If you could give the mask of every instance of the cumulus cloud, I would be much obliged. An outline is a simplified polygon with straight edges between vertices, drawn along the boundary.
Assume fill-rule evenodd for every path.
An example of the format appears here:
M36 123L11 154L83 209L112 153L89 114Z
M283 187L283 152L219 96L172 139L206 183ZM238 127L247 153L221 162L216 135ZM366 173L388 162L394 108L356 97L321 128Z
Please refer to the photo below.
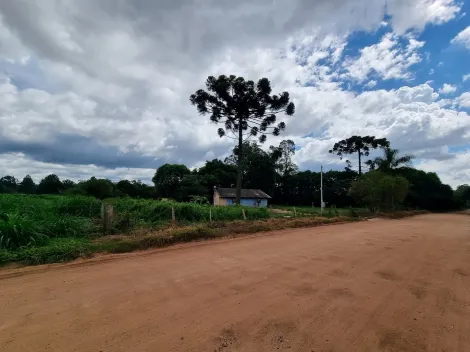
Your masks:
M125 0L121 1L66 0L59 3L47 0L40 3L20 0L0 2L0 156L1 172L22 176L27 173L43 176L52 171L65 178L80 179L93 175L115 179L122 177L150 179L156 167L165 162L185 163L189 166L197 166L207 159L225 156L233 146L233 140L217 138L216 127L189 105L189 95L203 86L208 75L236 74L255 79L265 76L271 79L274 92L288 90L297 106L295 117L285 119L288 128L283 136L268 139L268 145L277 143L284 138L292 138L301 148L295 158L302 168L315 167L320 162L336 167L344 165L327 153L334 142L353 133L368 133L389 138L405 151L417 151L435 146L435 158L442 154L440 147L468 139L468 114L445 108L439 102L438 94L428 84L385 90L375 90L380 79L412 79L412 66L421 60L422 41L417 40L417 33L429 24L441 24L454 18L459 10L459 2L451 0L389 0L365 1L336 0L273 2L269 0L235 2L226 0L176 1ZM375 31L381 27L390 31L377 43L365 47L358 57L344 58L349 39L355 31ZM367 83L369 91L359 94L345 87L348 80ZM414 130L409 137L398 138ZM388 18L386 28L383 23L384 16Z
M425 43L411 38L409 39L407 45L400 44L400 37L393 33L388 33L383 36L381 42L364 48L361 51L360 57L356 59L350 58L345 61L344 66L347 71L346 77L349 77L361 82L365 81L372 73L376 74L383 79L407 79L411 78L411 74L408 70L411 66L420 62L422 58L418 51Z
M376 80L372 80L370 81L366 84L363 86L366 88L372 89L373 88L377 85L378 82Z
M470 80L470 74L465 74L467 75L464 75L462 79L463 81L464 82L468 80L469 78Z
M470 92L465 92L457 98L456 99L456 103L460 106L466 108L470 108Z
M470 150L467 150L460 153L454 154L454 158L449 158L446 160L441 160L431 159L425 160L417 165L417 166L426 170L429 172L436 172L439 176L443 182L455 186L465 183L467 183L470 178L470 168L459 167L459 165L470 165ZM444 169L450 170L448 172L444 173L441 171Z
M468 27L459 33L458 34L458 35L451 40L451 43L456 44L462 45L468 49L470 49L470 26L468 26Z
M437 91L441 94L451 94L456 92L457 88L455 85L449 84L445 84Z
M461 9L461 3L453 0L428 0L406 1L394 0L387 2L388 10L392 16L392 23L397 33L405 33L410 27L411 22L413 28L422 29L428 24L441 24L449 21L455 18Z

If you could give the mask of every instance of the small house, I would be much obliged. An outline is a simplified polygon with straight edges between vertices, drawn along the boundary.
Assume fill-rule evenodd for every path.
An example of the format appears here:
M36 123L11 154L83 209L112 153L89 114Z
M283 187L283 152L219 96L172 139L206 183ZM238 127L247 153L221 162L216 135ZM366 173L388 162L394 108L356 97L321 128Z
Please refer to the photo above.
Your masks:
M254 207L267 207L268 201L271 197L267 194L261 190L257 189L241 189L241 205L245 206ZM236 188L214 188L214 193L213 204L217 206L225 206L232 205L236 204Z

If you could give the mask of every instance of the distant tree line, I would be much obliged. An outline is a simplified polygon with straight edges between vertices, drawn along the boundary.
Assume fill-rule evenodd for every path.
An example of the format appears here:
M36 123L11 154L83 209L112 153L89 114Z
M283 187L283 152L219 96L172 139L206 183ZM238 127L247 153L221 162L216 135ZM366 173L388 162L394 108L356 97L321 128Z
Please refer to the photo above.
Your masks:
M324 199L328 206L333 205L337 207L358 206L366 206L377 209L388 209L400 206L438 211L450 210L470 205L470 185L460 185L454 193L450 186L442 183L436 173L421 171L410 166L411 156L400 156L398 151L390 148L388 142L385 147L377 146L383 149L383 156L366 162L370 170L362 175L348 166L342 171L328 171L323 173ZM184 202L205 199L210 202L213 195L214 187L236 187L240 153L238 145L225 160L215 159L207 162L199 169L191 170L186 165L176 164L165 164L157 169L152 179L153 186L135 180L122 180L118 182L92 177L87 180L76 182L69 180L61 180L54 174L48 175L36 185L30 175L25 176L21 181L12 176L5 176L0 179L0 193L7 193L84 195L93 196L100 199L116 197L125 197L158 199L167 198ZM242 145L243 157L240 161L241 167L243 188L261 189L273 197L271 203L280 204L320 206L320 172L300 171L292 159L295 153L295 143L290 140L284 140L277 146L264 150L255 142L244 141ZM357 153L357 149L353 148L353 153ZM343 148L343 154L348 152ZM379 144L384 144L382 139Z

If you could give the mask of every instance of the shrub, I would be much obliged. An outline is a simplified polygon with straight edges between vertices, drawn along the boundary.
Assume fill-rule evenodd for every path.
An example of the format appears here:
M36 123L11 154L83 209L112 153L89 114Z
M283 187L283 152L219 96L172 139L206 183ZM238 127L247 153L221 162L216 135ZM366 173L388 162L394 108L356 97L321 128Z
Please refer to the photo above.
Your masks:
M64 196L56 198L57 204L57 213L60 214L77 216L90 217L95 218L100 216L101 210L101 202L96 199L91 197L77 196Z
M21 216L19 213L9 214L4 213L0 221L0 249L14 249L34 245L40 245L46 243L48 239L47 236L40 232L39 226L31 219L26 216Z

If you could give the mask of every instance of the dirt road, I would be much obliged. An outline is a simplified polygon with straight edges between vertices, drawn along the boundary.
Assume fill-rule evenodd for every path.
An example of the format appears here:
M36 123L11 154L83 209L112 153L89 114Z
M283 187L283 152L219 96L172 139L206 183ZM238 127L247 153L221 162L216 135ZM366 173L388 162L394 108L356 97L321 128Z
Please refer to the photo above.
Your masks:
M403 220L384 220L284 231L266 235L188 245L168 250L125 255L111 260L107 257L82 263L56 266L52 268L0 271L0 351L18 352L35 351L134 351L206 351L210 352L263 351L470 351L470 217L462 215L427 215Z

